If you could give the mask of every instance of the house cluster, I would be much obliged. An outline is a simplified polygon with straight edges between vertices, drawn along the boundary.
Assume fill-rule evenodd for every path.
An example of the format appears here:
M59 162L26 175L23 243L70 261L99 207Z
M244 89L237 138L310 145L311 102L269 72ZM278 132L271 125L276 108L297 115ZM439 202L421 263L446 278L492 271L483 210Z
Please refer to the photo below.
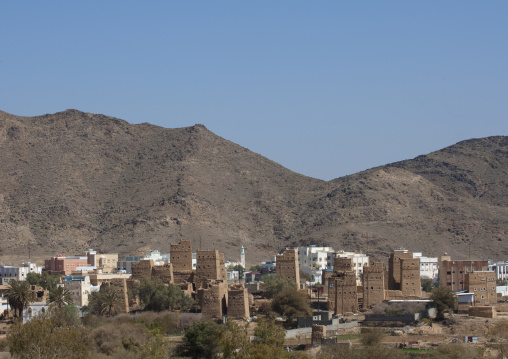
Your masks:
M403 249L393 250L388 259L388 267L382 262L371 262L368 256L360 252L335 251L330 247L311 246L286 249L283 253L273 256L269 262L262 262L257 271L245 273L245 279L241 282L238 271L232 271L233 267L239 265L245 268L245 248L241 246L239 262L225 261L224 255L217 250L199 250L193 253L191 240L183 240L178 244L171 244L170 254L162 254L157 250L152 250L141 256L128 256L123 260L118 260L118 254L101 254L91 249L85 252L84 256L57 256L45 261L44 272L62 274L62 285L71 293L74 303L79 307L87 305L89 296L104 285L112 286L122 293L122 311L127 312L139 308L138 299L130 295L136 281L157 278L164 283L178 285L188 295L198 300L203 316L210 318L220 318L226 315L233 318L247 318L255 307L253 295L263 290L262 275L274 273L294 282L312 297L313 293L308 286L322 286L322 295L325 299L328 310L335 315L343 315L372 307L384 301L423 300L428 299L428 295L422 292L421 279L426 278L442 287L448 287L457 293L460 308L488 306L496 303L499 289L496 285L496 279L506 279L508 275L508 262L490 263L486 260L453 260L447 255L437 258L431 258ZM0 266L0 278L5 285L12 279L25 280L28 273L41 273L42 268L32 263L23 263L19 266ZM41 288L32 288L37 293L37 306L43 307L47 296ZM301 273L306 273L311 280L302 281Z

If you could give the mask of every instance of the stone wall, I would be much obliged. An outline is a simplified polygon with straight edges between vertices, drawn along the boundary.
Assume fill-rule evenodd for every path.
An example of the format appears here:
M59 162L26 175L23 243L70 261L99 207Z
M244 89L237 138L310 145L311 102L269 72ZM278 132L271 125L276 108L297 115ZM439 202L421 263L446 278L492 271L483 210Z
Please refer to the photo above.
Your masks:
M497 317L497 313L494 307L490 306L473 306L475 307L470 307L468 310L468 315L471 316L489 318L495 318Z

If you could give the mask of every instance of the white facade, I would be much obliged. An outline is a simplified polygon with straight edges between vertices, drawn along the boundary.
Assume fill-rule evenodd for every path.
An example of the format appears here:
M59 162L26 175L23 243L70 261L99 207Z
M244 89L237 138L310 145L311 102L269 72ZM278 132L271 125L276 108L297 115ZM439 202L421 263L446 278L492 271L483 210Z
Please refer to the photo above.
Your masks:
M18 281L22 281L26 280L28 273L36 273L41 274L42 268L38 266L34 263L29 262L25 262L18 266L0 266L0 282L8 281L14 279Z
M508 280L508 262L497 262L489 265L489 270L491 271L495 271L496 275L496 279L503 280Z
M333 253L333 248L327 247L307 246L309 247L298 247L298 252L299 268L307 268L317 270L322 270L327 268L331 265L333 265L333 260L330 265L329 259L330 253Z
M425 257L421 256L419 257L420 263L420 277L423 278L427 278L432 279L435 281L439 280L438 279L438 258L436 257Z
M351 252L339 251L335 253L335 257L347 258L351 258L353 261L353 269L356 275L357 279L361 279L363 274L363 267L369 265L369 257L365 254L358 252ZM331 262L333 268L333 259Z
M93 290L94 286L91 285L90 278L87 274L84 276L75 276L70 278L64 282L64 286L70 293L73 300L73 304L79 307L83 306L88 305L88 300L90 295L92 291L97 291L101 286L97 286L96 290Z

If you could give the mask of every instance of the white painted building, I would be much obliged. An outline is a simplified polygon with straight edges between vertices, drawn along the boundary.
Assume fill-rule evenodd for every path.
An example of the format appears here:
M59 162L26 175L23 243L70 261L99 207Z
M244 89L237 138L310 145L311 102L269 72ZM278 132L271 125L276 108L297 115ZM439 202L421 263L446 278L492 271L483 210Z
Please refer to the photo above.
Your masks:
M421 256L419 257L420 261L420 277L423 278L433 279L435 281L439 280L438 279L438 258L436 257L427 257Z
M329 257L330 253L334 253L333 248L329 247L318 247L313 245L306 247L297 247L299 264L300 268L307 268L315 270L322 270L328 268L330 265ZM333 260L331 264L333 266Z
M36 273L41 274L42 268L38 266L34 263L29 262L25 262L18 266L11 266L7 265L3 266L0 266L0 282L7 282L12 279L14 279L18 281L22 281L26 280L28 273Z
M508 262L502 261L501 262L497 262L492 264L489 264L489 271L495 271L497 280L508 280Z
M363 267L369 265L369 258L367 255L360 252L351 252L339 251L335 253L335 257L350 258L353 260L353 269L355 273L358 280L362 279L363 271ZM333 258L331 261L331 267L333 267Z

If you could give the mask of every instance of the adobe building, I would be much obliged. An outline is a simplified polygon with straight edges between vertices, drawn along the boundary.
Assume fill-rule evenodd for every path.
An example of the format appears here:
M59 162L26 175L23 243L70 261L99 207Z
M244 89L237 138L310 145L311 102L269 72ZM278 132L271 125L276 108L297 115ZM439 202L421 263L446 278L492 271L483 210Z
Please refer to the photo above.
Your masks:
M178 284L183 287L188 287L188 283L193 283L195 279L195 271L192 266L192 249L191 240L181 240L179 244L171 244L170 255L170 263L172 264L173 272L173 279L175 284Z
M492 305L497 303L496 282L496 276L495 272L491 271L479 271L477 272L469 272L465 274L465 289L470 293L474 293L474 306L487 306Z
M229 288L228 293L228 300L227 313L229 318L250 318L249 303L249 295L247 290L243 284L239 285L233 285Z
M406 250L395 250L389 255L388 278L388 290L401 290L401 259L413 259L413 253Z
M352 270L347 272L337 273L328 279L328 301L327 299L328 310L332 311L336 314L354 313L358 311L358 300L357 289L356 274Z
M221 253L217 250L197 250L196 278L199 282L204 278L207 280L218 280L227 281L227 276L225 266L224 254Z
M375 262L370 265L364 267L363 270L363 308L369 308L385 300L385 267L382 262Z
M152 277L158 278L165 284L174 284L173 269L171 262L166 264L152 267Z
M334 267L333 272L337 273L348 272L354 271L353 266L353 260L352 258L344 257L335 257L334 260Z
M221 318L227 314L228 300L228 288L226 282L218 282L214 283L204 283L202 288L198 289L197 296L201 309L202 317L207 319L216 318Z
M466 289L465 282L466 273L468 273L488 270L488 260L456 260L452 261L450 256L440 256L438 273L439 281L439 287L447 287L454 291L457 291Z
M174 272L183 271L187 271L192 270L192 249L191 240L181 240L179 244L170 244L170 263L172 263Z
M276 274L287 280L289 280L296 283L298 289L300 287L300 278L298 258L298 254L296 249L286 249L283 254L276 255Z
M142 260L136 263L132 263L132 279L135 280L150 280L152 275L152 269L154 266L153 260L149 259L151 260Z
M405 258L400 260L400 277L401 275L400 284L403 297L421 297L422 293L421 292L420 265L419 258Z

